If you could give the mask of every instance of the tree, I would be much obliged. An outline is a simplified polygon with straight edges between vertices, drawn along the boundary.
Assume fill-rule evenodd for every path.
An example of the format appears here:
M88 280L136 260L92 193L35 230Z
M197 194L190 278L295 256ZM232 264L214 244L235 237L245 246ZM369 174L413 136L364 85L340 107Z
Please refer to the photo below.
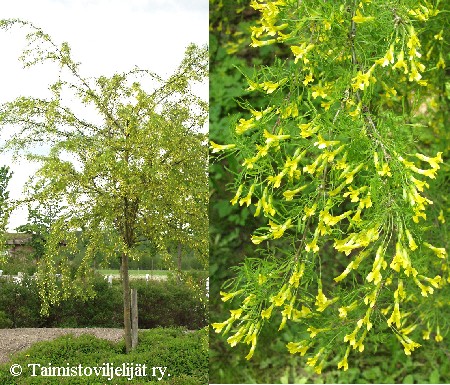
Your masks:
M448 229L445 214L447 209L448 165L444 161L448 155L449 89L447 61L450 57L443 27L448 21L448 3L369 1L360 2L274 1L251 1L250 5L259 15L250 28L251 34L245 41L258 50L256 56L272 52L272 60L246 75L248 91L259 96L256 106L249 97L238 101L245 112L233 122L232 140L224 143L211 142L212 153L237 160L241 166L234 176L234 194L231 204L249 212L264 222L250 237L257 258L247 258L223 289L223 302L239 302L227 319L212 324L217 333L232 333L227 340L232 347L240 343L251 346L246 358L253 358L262 328L275 322L281 332L290 323L295 334L286 346L290 353L308 357L305 362L319 374L332 357L339 357L338 368L348 370L349 354L393 337L408 356L431 336L440 344L449 328L445 311L448 307ZM235 51L247 49L235 42L229 46Z
M44 32L30 23L19 20L2 20L0 25L4 30L18 25L32 30L27 35L29 46L22 57L25 67L47 62L56 63L59 67L55 82L50 85L51 98L20 97L11 102L3 104L0 110L0 125L16 125L20 129L7 142L6 147L25 154L31 160L40 162L41 166L32 181L34 192L31 198L43 205L46 201L57 200L67 206L54 222L46 244L45 255L39 263L39 283L44 313L49 306L71 295L89 296L93 294L91 284L92 262L98 252L110 258L121 257L123 287L125 340L127 352L131 349L130 299L128 268L129 260L139 258L139 244L150 240L162 253L166 253L166 235L174 231L171 222L184 224L192 230L185 241L197 250L199 257L206 261L207 148L205 135L199 130L207 120L207 104L191 91L192 84L205 80L207 73L207 49L191 45L186 50L184 58L174 74L165 80L147 70L136 68L128 72L94 78L82 77L80 65L72 59L69 44L58 45ZM68 257L57 265L55 261L60 253L60 241L65 240L64 254L76 253L77 236L74 231L82 229L87 245L86 253L74 277L69 274ZM46 156L33 154L33 144L45 142L51 148ZM57 285L54 275L57 271L63 275L61 284ZM90 110L92 118L80 112ZM70 99L79 101L79 105L71 104Z

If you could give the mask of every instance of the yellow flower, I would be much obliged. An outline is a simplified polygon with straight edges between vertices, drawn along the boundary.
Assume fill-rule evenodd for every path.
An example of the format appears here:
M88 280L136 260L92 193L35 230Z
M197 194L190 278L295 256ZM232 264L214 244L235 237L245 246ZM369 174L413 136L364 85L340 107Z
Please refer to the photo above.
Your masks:
M321 332L330 330L330 328L325 328L319 329L311 326L306 330L310 332L310 338L314 338L317 334Z
M429 188L429 184L423 181L419 180L415 178L412 175L409 177L419 191L423 192L424 190L424 186L428 188Z
M210 141L210 145L212 149L212 153L215 153L226 150L236 147L236 144L220 145L212 141Z
M318 97L326 98L327 96L328 89L327 87L323 87L320 85L314 85L316 86L312 86L312 95L313 99L316 99Z
M389 50L388 50L383 58L376 60L376 63L381 65L383 67L387 66L389 63L393 63L394 61L394 44L391 44Z
M242 166L246 166L248 169L252 169L254 167L254 163L259 159L259 156L254 156L256 157L248 158L244 159L244 163L243 161Z
M349 216L352 212L351 210L348 211L340 215L335 217L329 214L327 210L326 212L322 211L321 213L323 217L323 221L326 225L333 226L340 221L345 218Z
M415 242L409 230L406 230L405 233L406 233L409 244L409 248L413 251L417 249L418 247Z
M443 224L445 223L445 219L442 208L439 213L439 216L436 218Z
M314 367L316 365L317 361L324 350L324 348L321 348L317 354L313 357L308 358L306 364L309 366Z
M306 86L311 82L315 81L314 80L313 78L313 74L311 72L307 75L306 75L304 80L303 81L303 85Z
M445 69L446 65L446 64L442 55L443 54L441 54L440 53L439 60L436 65L436 68L440 68Z
M299 271L295 270L292 274L289 280L289 284L294 286L296 288L299 286L300 280L303 275L305 267L305 263L303 262L300 267L300 269Z
M438 275L433 278L425 277L423 277L423 279L430 283L432 283L430 284L436 288L439 288L442 281L443 281L441 276Z
M307 64L308 60L306 59L306 55L314 46L314 44L309 44L303 43L299 46L291 46L291 49L295 57L294 63L297 63L299 59L303 59L304 63Z
M244 186L242 183L238 188L238 189L234 198L230 201L232 205L235 205L237 203L240 196L242 192Z
M401 316L399 308L399 304L398 299L396 299L393 312L392 313L390 317L387 321L388 326L391 326L392 323L395 323L397 328L400 328L401 324Z
M273 184L273 187L276 188L280 187L282 179L285 174L285 170L284 170L275 176L268 176L267 180L269 181L267 182Z
M438 257L442 259L446 259L445 258L447 254L445 248L439 248L435 247L432 245L426 242L423 243L423 244L430 249L435 252Z
M380 283L378 283L375 287L375 288L371 293L367 294L364 298L364 302L367 306L368 304L370 308L373 308L375 306L378 294L379 293Z
M314 203L312 207L311 208L305 207L304 210L305 214L302 219L304 221L309 217L310 217L315 214L316 209L317 207L317 203Z
M339 317L342 318L346 318L348 313L349 312L353 310L357 307L357 301L354 301L353 303L347 306L341 307L338 309L339 313Z
M354 249L362 247L362 244L356 241L356 234L353 234L348 237L342 240L335 240L334 247L334 248L340 252L343 252L348 256Z
M270 307L261 311L261 317L264 319L269 319L271 316L272 311L274 307L274 305L273 303Z
M351 271L353 267L353 260L339 276L334 278L335 282L339 282L345 278Z
M318 126L314 126L312 122L304 124L302 124L298 125L301 131L301 134L300 132L302 138L307 138L311 136L318 131L320 127Z
M396 244L396 253L389 267L397 272L400 272L400 267L406 268L409 264L409 262L408 255L406 251L398 241Z
M416 284L421 290L421 295L425 297L429 296L428 295L428 293L433 294L434 290L433 288L422 284L416 277L414 277L414 281Z
M321 162L323 158L323 154L322 154L318 157L317 157L315 161L311 164L303 167L303 172L308 173L312 175L316 172L316 168L318 167L320 160ZM318 169L317 172L320 172L320 169Z
M250 46L255 47L260 47L270 45L276 42L276 39L261 40L257 40L254 36L251 36L252 42L250 45Z
M266 139L266 144L270 144L270 145L279 143L278 142L278 141L288 139L290 138L290 135L284 135L282 134L282 130L279 131L278 135L276 135L272 134L265 129L263 135Z
M236 320L239 319L242 314L243 310L242 308L238 308L240 309L230 310L231 315L231 319L232 318Z
M353 16L352 20L356 23L362 23L374 20L374 18L373 16L363 17L359 9L356 10L356 14L357 15Z
M412 170L413 171L420 174L428 177L431 179L435 179L436 171L437 173L437 168L433 168L425 170L417 168L418 167L413 167Z
M332 102L327 102L323 101L322 100L321 105L325 110L326 111L328 111L332 104Z
M220 291L220 295L223 297L221 298L223 302L226 302L237 295L241 294L244 290L242 289L235 292L229 293L228 293Z
M250 360L252 357L256 348L257 340L257 333L258 329L256 327L255 330L252 335L251 339L248 341L252 343L252 344L251 348L249 352L245 358L248 360Z
M345 183L345 184L349 184L353 181L354 177L355 174L363 168L364 164L362 163L360 163L356 168L350 171L350 166L349 166L340 174L339 179L346 177L344 178L346 178Z
M272 302L278 307L282 306L285 301L290 299L292 295L291 292L291 288L284 284L277 295L273 297L272 297L270 301Z
M254 216L255 217L259 216L261 211L262 205L262 199L260 199L256 205L256 208Z
M237 345L245 335L246 329L246 328L247 327L243 326L232 336L230 336L227 340L231 347L233 347Z
M260 236L254 235L252 235L251 238L252 243L256 244L256 245L261 243L263 241L268 239L270 237L267 235Z
M251 198L254 191L255 185L253 184L250 188L250 189L246 197L241 199L240 198L239 205L242 206L245 202L247 206L248 207L251 203Z
M369 332L373 325L370 321L370 316L372 312L372 308L370 307L369 307L366 312L365 317L362 319L358 320L357 324L360 329L364 323L365 325L366 323L366 328Z
M239 122L235 129L236 133L239 135L243 134L245 132L250 129L255 127L256 125L254 121L254 118L253 117L247 120L242 118L238 120L240 121Z
M276 82L267 81L262 83L262 88L267 92L265 93L270 94L272 93L279 87L280 83Z
M404 74L407 74L408 72L408 68L407 64L404 60L404 52L402 51L401 50L397 57L397 61L393 66L392 68L394 69L398 69L403 68L404 70Z
M349 354L350 349L348 346L345 354L343 358L337 365L338 369L343 368L344 371L348 370L348 363L347 359Z
M284 233L287 229L291 227L291 218L289 218L285 223L281 225L277 225L271 221L269 219L269 224L271 228L270 231L272 232L274 240L275 239L280 238Z
M432 168L433 169L438 169L440 168L439 163L442 163L443 161L442 156L442 152L438 152L436 156L437 157L431 158L429 157L419 153L416 153L415 156L421 160L428 162Z
M323 311L330 305L338 300L338 297L335 298L331 300L327 299L327 298L323 293L322 288L319 287L317 297L316 295L316 300L315 304L317 307L317 311L321 312Z
M414 27L410 26L410 36L407 43L407 47L409 48L409 59L413 61L414 56L418 57L419 59L421 55L417 50L416 48L419 48L421 45L416 33L415 32Z
M286 201L294 200L293 199L293 197L298 193L307 187L307 185L304 185L294 190L285 190L287 191L283 192L283 196L285 197Z
M404 289L403 282L401 279L399 279L398 284L397 290L394 293L394 298L396 299L400 298L405 299L406 297L406 293Z
M372 206L371 196L370 191L369 191L366 196L366 197L360 200L359 206L362 208L368 208Z
M405 335L400 335L402 336L396 335L402 344L404 348L404 351L406 355L411 355L411 351L414 351L414 349L421 346L421 345L413 341L408 337Z
M250 111L256 120L259 120L268 113L272 111L274 107L269 107L262 111L250 110Z
M310 345L307 344L307 341L301 341L299 342L290 342L286 345L288 349L291 354L300 353L301 356L304 356L309 348L310 348Z
M220 323L212 323L211 325L215 330L216 333L220 333L224 327L228 325L229 321L228 319L227 321Z
M437 342L441 342L443 339L442 335L440 333L440 329L438 324L437 329L435 339Z
M351 110L348 114L353 118L354 118L360 115L361 111L362 103L360 102L352 112Z
M353 81L352 86L354 91L359 90L357 89L364 90L364 88L369 86L370 82L369 81L371 74L368 72L364 74L360 71L358 71L357 75L351 80Z
M348 343L352 346L355 346L356 344L356 336L360 328L357 326L352 333L348 334L344 336L344 342L350 342Z
M308 244L306 244L305 249L307 252L312 251L315 253L319 251L319 247L317 245L317 238L315 238Z
M252 302L256 297L256 295L252 293L253 294L248 295L243 301L243 304L246 305Z
M378 174L381 176L386 176L384 175L391 177L392 175L390 171L390 168L388 164L386 163L385 162L382 166L381 170L378 170Z
M443 39L443 30L441 30L438 34L434 35L434 39L440 41L438 40L442 41Z
M314 146L316 146L320 149L323 149L327 147L335 145L341 143L338 141L328 141L324 140L322 136L319 133L318 136L318 141L314 142Z

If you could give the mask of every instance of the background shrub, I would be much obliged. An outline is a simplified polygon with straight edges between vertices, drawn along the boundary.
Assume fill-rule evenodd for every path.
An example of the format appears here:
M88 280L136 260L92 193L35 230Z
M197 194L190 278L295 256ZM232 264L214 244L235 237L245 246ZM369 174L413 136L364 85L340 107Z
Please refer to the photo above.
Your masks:
M122 290L120 284L116 281L111 287L100 275L95 281L94 285L95 297L84 301L78 298L71 298L62 302L57 306L51 307L48 317L41 316L40 311L41 305L36 284L33 280L27 278L21 286L0 279L0 327L123 327L122 302ZM133 281L131 287L137 287L138 294L139 327L144 329L157 327L182 326L192 330L204 327L207 323L207 309L204 302L185 283L173 281Z

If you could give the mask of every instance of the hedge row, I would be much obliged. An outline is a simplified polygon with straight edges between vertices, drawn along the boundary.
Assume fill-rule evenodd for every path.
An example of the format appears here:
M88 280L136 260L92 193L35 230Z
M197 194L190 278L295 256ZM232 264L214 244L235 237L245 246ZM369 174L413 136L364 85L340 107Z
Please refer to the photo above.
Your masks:
M62 336L52 341L38 342L28 349L14 355L12 362L20 364L24 371L22 375L17 377L12 377L9 371L11 363L0 365L0 384L11 385L39 385L43 383L50 385L68 384L73 385L98 385L107 384L128 385L132 384L185 385L200 385L208 383L208 338L206 329L190 332L180 328L157 328L139 332L139 343L136 349L129 354L124 354L124 345L123 341L115 343L87 335L76 337L70 335ZM106 377L87 376L57 377L46 377L44 382L43 377L39 375L35 377L31 376L33 370L27 365L38 364L48 368L50 362L53 367L76 367L81 364L83 368L101 367L105 362L114 367L120 367L125 363L129 367L130 363L143 365L147 367L147 377L136 377L129 381L127 377L114 377L113 381L108 381ZM152 367L166 366L165 376L160 381L153 374Z
M123 313L122 290L120 284L116 283L111 286L102 278L100 277L95 280L94 288L97 295L92 299L84 301L78 298L69 299L50 309L50 314L45 317L40 314L41 304L36 283L32 280L27 280L26 284L20 285L0 280L0 328L39 327L123 327ZM144 329L158 327L166 327L181 326L192 330L201 328L207 325L207 306L189 287L182 283L169 281L134 281L131 286L137 288L138 294L139 327Z

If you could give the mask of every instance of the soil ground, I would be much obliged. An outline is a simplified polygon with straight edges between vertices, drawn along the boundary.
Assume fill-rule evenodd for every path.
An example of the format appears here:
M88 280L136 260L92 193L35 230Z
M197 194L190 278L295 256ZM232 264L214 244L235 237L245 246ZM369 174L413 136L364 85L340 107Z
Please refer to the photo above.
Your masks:
M123 338L123 329L107 328L19 328L15 329L0 329L0 364L10 361L10 356L15 353L28 348L33 344L37 342L51 340L66 334L70 334L77 336L84 334L91 334L96 337L106 339L115 342L117 342Z

